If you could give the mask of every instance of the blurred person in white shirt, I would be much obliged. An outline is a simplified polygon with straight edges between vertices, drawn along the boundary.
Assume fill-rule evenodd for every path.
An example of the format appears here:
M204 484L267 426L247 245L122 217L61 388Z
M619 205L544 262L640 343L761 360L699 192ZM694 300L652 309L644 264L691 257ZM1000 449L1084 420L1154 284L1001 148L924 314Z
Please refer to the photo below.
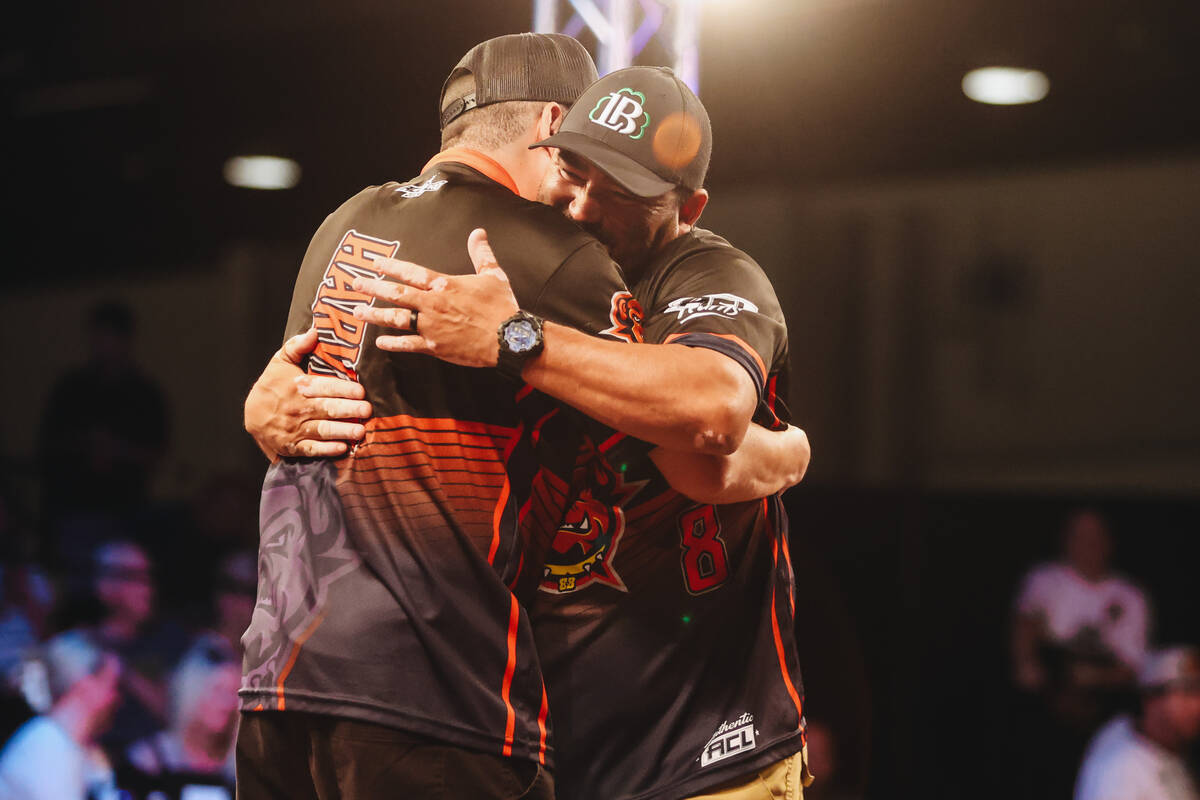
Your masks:
M97 741L110 724L120 696L118 686L120 667L117 657L102 650L93 637L81 631L69 631L50 639L26 665L22 682L29 704L40 713L17 730L0 753L0 796L8 800L115 800L117 796L111 765Z
M1085 510L1074 513L1067 522L1064 539L1064 560L1036 566L1027 575L1017 599L1013 641L1014 675L1017 685L1032 692L1045 689L1083 692L1131 687L1145 657L1150 619L1149 603L1144 592L1111 568L1112 538L1104 518L1095 511Z
M1136 716L1120 715L1105 725L1089 743L1076 783L1074 800L1200 800L1194 777L1190 772L1184 756L1190 745L1200 737L1200 652L1191 647L1173 647L1147 657L1139 675L1140 709Z
M1011 644L1013 680L1020 693L1013 698L1011 726L1024 734L1014 738L1007 759L1020 759L1027 779L1042 788L1044 797L1069 797L1075 778L1075 769L1093 732L1107 719L1136 702L1135 678L1145 656L1150 622L1149 604L1144 592L1112 568L1113 539L1105 519L1093 509L1072 511L1064 524L1061 560L1035 565L1024 578L1015 603Z

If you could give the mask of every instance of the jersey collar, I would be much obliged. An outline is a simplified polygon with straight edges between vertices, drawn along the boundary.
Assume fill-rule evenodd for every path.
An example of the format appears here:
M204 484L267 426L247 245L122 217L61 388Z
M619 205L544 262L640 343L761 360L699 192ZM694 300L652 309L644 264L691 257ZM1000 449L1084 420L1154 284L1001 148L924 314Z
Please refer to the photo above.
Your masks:
M423 168L422 172L426 171L437 164L449 162L462 164L476 170L492 180L507 188L515 194L519 194L516 182L509 173L499 162L479 151L464 147L452 147L435 155Z

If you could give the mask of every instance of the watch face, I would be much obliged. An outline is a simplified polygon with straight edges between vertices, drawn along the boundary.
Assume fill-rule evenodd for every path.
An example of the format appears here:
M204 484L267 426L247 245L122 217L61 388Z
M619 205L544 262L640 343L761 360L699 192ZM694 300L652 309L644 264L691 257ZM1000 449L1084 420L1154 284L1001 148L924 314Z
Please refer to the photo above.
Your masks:
M509 350L514 353L522 353L530 351L537 344L537 333L532 324L526 320L516 320L507 325L504 330L504 339Z

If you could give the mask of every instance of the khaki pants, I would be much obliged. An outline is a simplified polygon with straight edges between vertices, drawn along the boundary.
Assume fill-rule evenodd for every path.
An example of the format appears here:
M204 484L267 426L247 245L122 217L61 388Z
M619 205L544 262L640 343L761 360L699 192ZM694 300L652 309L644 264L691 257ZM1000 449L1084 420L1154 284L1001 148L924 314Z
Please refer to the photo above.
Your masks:
M716 787L706 793L693 796L687 800L802 800L803 788L809 786L813 780L807 766L807 753L806 748L752 775L736 779Z

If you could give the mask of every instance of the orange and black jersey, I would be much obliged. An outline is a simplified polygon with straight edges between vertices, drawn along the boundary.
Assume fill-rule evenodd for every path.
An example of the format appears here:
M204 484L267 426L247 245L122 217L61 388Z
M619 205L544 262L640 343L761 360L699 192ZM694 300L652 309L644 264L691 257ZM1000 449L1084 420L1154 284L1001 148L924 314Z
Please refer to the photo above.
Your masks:
M774 411L785 391L788 344L785 321L772 285L758 264L751 257L708 230L697 228L667 244L651 265L638 278L631 287L644 310L644 335L647 342L675 343L710 348L726 354L744 367L754 382L760 401L756 422L773 427L780 425Z
M547 437L527 435L548 415L542 398L488 370L454 366L423 355L389 354L373 345L379 330L354 320L354 306L369 300L352 289L356 276L382 277L373 264L378 257L400 257L452 275L474 272L465 246L470 230L483 226L523 309L596 334L612 328L614 309L630 302L619 273L602 247L551 208L522 200L500 165L472 151L451 151L437 157L412 181L365 189L328 217L310 244L296 282L287 329L289 336L315 324L320 338L307 370L361 382L374 409L364 441L338 461L289 460L270 468L262 495L259 593L253 620L244 638L243 709L292 709L367 720L458 746L548 762L548 708L528 617L512 591L528 549L517 524L539 465L557 453L573 460L575 444L553 448Z
M567 503L569 513L548 536L540 592L530 611L555 719L557 742L557 793L562 800L674 800L757 770L802 747L802 692L794 636L794 596L785 517L779 497L725 506L700 505L671 490L649 458L624 441L585 444L570 481L546 480L539 492L551 507ZM788 415L778 396L786 378L787 344L785 323L773 290L757 263L719 237L699 229L672 242L632 288L644 307L645 341L711 348L737 360L753 378L761 396L756 422L779 428Z

